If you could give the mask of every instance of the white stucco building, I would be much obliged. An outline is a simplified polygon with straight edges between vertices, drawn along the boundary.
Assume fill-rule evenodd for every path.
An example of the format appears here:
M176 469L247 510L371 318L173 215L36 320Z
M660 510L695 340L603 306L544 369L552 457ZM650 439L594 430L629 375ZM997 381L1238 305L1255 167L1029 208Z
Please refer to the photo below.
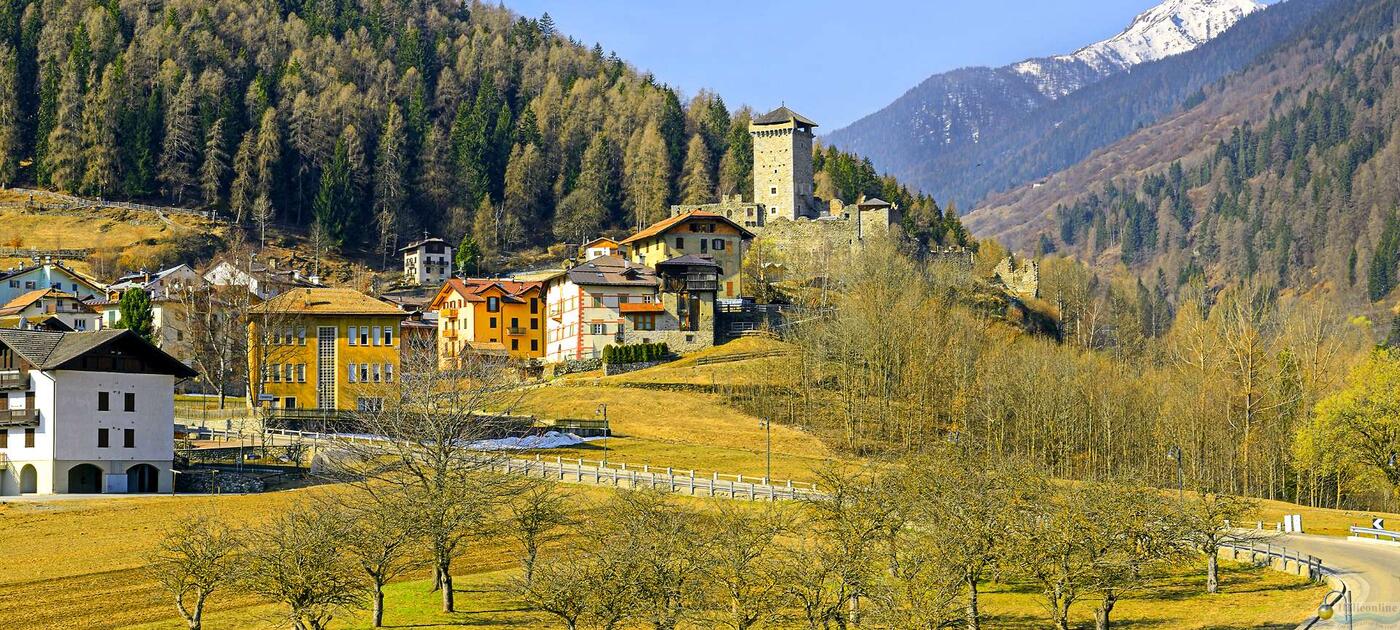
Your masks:
M440 285L453 276L453 249L443 238L426 237L399 249L403 257L403 277L407 283L421 285Z
M172 489L173 433L173 390L177 380L195 377L195 372L128 330L58 332L27 330L0 330L0 495L74 493L166 492Z
M105 294L101 284L71 269L62 263L45 261L41 264L25 265L0 271L0 304L4 304L27 293L41 289L55 289L69 293L84 300Z
M660 284L654 269L614 256L600 256L544 280L547 307L545 360L549 362L601 358L604 347L624 342L626 331L636 326L655 328L655 314L664 311L658 296Z

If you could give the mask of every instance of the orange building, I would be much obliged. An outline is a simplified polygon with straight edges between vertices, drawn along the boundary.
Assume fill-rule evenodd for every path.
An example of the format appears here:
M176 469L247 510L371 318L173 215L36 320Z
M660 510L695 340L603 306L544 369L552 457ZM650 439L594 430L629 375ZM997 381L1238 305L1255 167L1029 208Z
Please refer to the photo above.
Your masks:
M452 278L447 281L430 303L428 310L438 312L438 355L443 365L451 366L458 357L470 354L494 354L523 359L543 358L544 354L544 299L541 283L491 279L466 279Z

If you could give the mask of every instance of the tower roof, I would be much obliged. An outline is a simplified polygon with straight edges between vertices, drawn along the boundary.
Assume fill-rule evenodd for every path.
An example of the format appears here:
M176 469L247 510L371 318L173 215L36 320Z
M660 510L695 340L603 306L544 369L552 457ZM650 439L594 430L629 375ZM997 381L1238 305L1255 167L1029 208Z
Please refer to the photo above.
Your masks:
M782 124L790 121L794 121L800 124L812 127L818 127L817 123L795 112L784 105L768 113L753 119L753 124L758 125Z

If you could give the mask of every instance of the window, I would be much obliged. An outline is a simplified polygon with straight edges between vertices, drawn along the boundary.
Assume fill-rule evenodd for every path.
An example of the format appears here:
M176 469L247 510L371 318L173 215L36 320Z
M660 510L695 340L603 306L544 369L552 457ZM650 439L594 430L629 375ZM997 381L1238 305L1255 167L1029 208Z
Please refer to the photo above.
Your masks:
M591 334L596 335L603 335L607 334L607 325L600 323L591 324Z
M347 338L347 342L349 346L356 346L357 336L357 330L355 326L347 326L347 330L346 334Z
M360 364L359 367L360 372L359 379L361 383L369 383L369 364Z
M283 407L286 409L295 409L297 401L295 397L288 397L284 399L284 403Z
M33 448L35 445L35 428L26 428L24 431L24 447L29 448Z
M0 448L8 448L8 440L9 430L4 428L0 428Z
M371 330L371 338L373 345L377 346L381 344L382 340L381 334L381 330L379 326L373 326Z
M635 317L634 330L651 331L656 330L656 318L655 314L640 314Z
M34 281L25 281L25 288L28 289L35 289L36 285Z
M393 382L393 375L394 369L392 363L386 363L383 367L384 376L384 380L387 384Z
M496 328L497 326L497 318L492 316L489 320L489 327L492 328Z
M293 341L293 329L289 327L283 330L284 345L292 345Z
M702 253L707 252L708 250L708 240L702 238L700 241L700 249Z
M75 330L80 331L85 331L87 327L85 319L77 319L74 323Z
M357 410L363 412L383 411L383 398L362 398L357 398Z
M274 383L281 383L281 369L280 364L271 364L268 370L270 377L270 381Z
M538 324L539 320L536 318L530 318L530 327L533 331L538 329Z
M349 363L347 368L348 378L348 382L355 383L357 378L357 364L353 363Z
M289 383L293 382L294 376L294 371L295 367L294 364L287 363L289 364L284 364L285 374L285 381Z
M775 187L770 187L770 194L772 195L776 195L777 193L777 188Z
M393 344L394 329L393 326L385 326L383 329L383 346L392 346Z
M713 249L717 251L723 251L725 248L725 241L721 239L713 239Z
M511 341L511 351L515 351L519 349L519 340L514 337Z
M110 409L109 392L101 391L98 394L98 411L109 411Z
M604 302L601 296L596 295L592 297L592 306L596 308L600 308L604 306Z
M16 280L10 280L9 283L10 288L19 288L20 286L20 281Z
M369 327L365 326L361 326L359 329L359 333L360 337L359 341L359 345L364 346L370 345L369 340Z
M99 428L97 436L97 448L105 448L109 447L109 429L105 428Z
M519 321L517 317L511 318L511 323L510 327L513 329L519 329Z
M123 448L134 448L135 444L134 435L134 429L123 429Z
M675 247L678 249L684 249L684 237L676 237L675 242Z
M499 297L487 297L487 312L497 312L500 310Z
M538 351L538 340L534 340L532 339L530 343L530 350L533 352Z
M306 383L305 374L305 370L306 364L296 364L296 379L298 383Z
M124 412L136 412L136 405L135 394L131 392L124 393Z
M381 382L381 364L372 364L372 380L376 383Z
M530 314L538 314L539 310L538 298L530 298Z
M302 346L306 346L306 327L298 327L297 332L298 345Z

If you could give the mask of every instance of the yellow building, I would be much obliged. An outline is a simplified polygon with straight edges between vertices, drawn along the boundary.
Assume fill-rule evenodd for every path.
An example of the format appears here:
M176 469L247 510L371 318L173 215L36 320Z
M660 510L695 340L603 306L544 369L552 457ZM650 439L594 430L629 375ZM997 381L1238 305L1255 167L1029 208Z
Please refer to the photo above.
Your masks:
M719 214L696 210L677 215L655 223L621 242L627 249L628 259L635 263L653 267L662 262L685 255L696 255L711 258L719 267L720 286L717 296L721 298L735 298L742 295L742 264L748 241L754 237L753 233L731 220Z
M438 313L438 355L443 365L450 366L460 357L469 354L497 354L522 359L542 358L544 354L544 299L541 283L491 279L465 279L453 278L447 281L427 308Z
M258 392L250 392L250 404L266 404L280 409L365 410L381 408L400 374L401 338L400 324L407 315L397 307L354 290L338 288L298 288L287 291L252 309L249 326L249 373L257 376Z

